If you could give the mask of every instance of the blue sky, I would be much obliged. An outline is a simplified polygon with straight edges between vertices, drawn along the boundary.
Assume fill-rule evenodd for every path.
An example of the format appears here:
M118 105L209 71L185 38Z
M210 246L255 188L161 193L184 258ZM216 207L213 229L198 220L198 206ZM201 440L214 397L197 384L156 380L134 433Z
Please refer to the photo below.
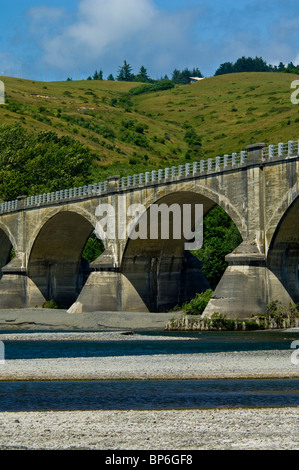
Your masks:
M174 68L198 67L205 76L213 75L219 64L228 61L233 61L242 56L263 57L268 63L275 64L282 62L299 64L299 17L298 0L234 0L44 0L12 0L0 6L0 75L14 76L37 80L64 80L68 77L84 79L96 70L102 69L105 78L111 73L115 76L120 65L127 60L136 74L143 64L152 78L158 78L166 74L170 77Z

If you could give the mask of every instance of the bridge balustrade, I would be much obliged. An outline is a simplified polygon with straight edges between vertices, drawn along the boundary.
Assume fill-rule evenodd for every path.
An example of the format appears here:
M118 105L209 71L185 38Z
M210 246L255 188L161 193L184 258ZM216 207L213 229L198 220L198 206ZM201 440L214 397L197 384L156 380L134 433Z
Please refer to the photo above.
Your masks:
M120 188L135 187L133 186L155 183L165 180L178 179L209 171L209 172L218 171L239 165L244 165L247 161L247 151L242 151L239 153L234 153L207 159L163 169L154 170L147 172L128 176L120 178ZM65 189L44 194L26 197L26 207L30 208L44 204L49 204L70 199L97 196L106 192L108 188L108 182L106 181L74 188ZM262 154L263 160L278 158L288 158L299 154L299 141L290 140L286 143L281 142L275 145L270 145L263 148ZM0 203L0 214L18 210L20 208L18 200L14 200Z

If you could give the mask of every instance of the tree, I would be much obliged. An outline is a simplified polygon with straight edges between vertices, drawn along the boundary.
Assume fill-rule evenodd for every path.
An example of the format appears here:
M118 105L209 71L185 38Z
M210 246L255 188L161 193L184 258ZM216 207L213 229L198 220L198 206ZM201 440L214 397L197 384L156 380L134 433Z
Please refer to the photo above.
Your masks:
M265 61L260 57L261 58L255 57L254 59L250 57L247 58L243 56L244 57L240 58L235 62L234 67L236 72L261 72L268 71L268 67Z
M193 70L191 72L191 76L193 77L197 77L201 78L203 77L201 71L197 68L193 68Z
M271 66L267 65L267 63L260 57L251 58L253 57L243 57L239 58L235 63L230 62L226 62L220 65L216 71L214 76L219 75L230 73L253 72L267 72L272 71Z
M133 73L132 72L132 68L124 59L124 65L119 67L119 70L117 78L118 81L133 81L135 77Z
M172 83L179 84L180 82L180 72L179 70L175 68L172 74L172 78L170 79L174 82Z
M102 241L97 238L95 233L93 232L89 238L85 246L82 256L84 259L90 263L98 258L104 251L104 245Z
M108 81L114 81L115 80L113 75L111 74L109 74L109 76L107 78Z
M103 71L101 70L97 71L96 70L93 76L93 80L103 80Z
M79 142L68 136L59 137L55 132L48 132L44 131L37 134L27 131L18 124L0 126L0 198L4 200L12 200L21 194L32 195L55 191L65 188L77 187L91 182L92 162L96 158L89 149L85 147Z
M283 62L280 62L278 66L278 70L279 72L283 72L285 70L285 66Z
M235 224L229 216L220 206L216 206L204 217L203 228L204 230L203 245L201 249L194 252L193 253L199 260L203 262L203 266L202 270L211 285L212 289L215 289L223 274L227 266L225 259L225 256L230 253L242 242L242 238Z
M221 64L217 70L216 69L215 76L220 75L231 73L235 72L234 71L234 67L233 63L229 62L224 62L226 63Z
M183 84L189 84L190 82L190 77L193 76L191 71L187 68L185 68L180 74L180 83Z
M190 82L190 77L197 77L201 78L203 76L198 68L193 68L193 70L188 70L190 69L186 68L185 69L181 71L177 69L174 70L172 76L172 81L176 84L189 84Z
M139 73L136 75L135 80L135 81L140 82L147 83L151 82L151 80L148 75L147 73L147 69L143 66L141 66Z

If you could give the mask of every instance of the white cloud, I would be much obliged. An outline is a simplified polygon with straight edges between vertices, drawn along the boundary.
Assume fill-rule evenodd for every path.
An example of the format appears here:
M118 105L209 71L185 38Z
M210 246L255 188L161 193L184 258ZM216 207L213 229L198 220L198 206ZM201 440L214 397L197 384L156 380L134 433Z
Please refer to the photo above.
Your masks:
M269 11L269 2L262 3L258 0L246 0L241 4L237 4L231 0L221 3L201 0L200 6L194 6L195 2L187 1L184 8L165 9L162 1L153 0L77 0L77 10L72 12L59 8L42 6L29 10L31 25L30 32L43 56L41 62L46 63L55 76L88 75L101 68L106 76L110 73L116 73L123 60L127 60L136 73L143 64L152 78L157 78L166 73L170 75L175 68L197 67L205 74L213 74L218 66L225 61L233 61L242 56L262 56L268 63L287 62L296 57L297 62L298 41L296 37L299 17L293 0L286 0L282 3L278 0L271 0L272 7ZM292 15L288 13L288 8L292 10Z
M45 61L51 66L62 70L79 67L83 70L92 64L100 67L103 62L113 64L115 68L126 59L136 68L151 63L156 70L167 70L167 65L172 63L188 46L190 25L194 22L194 10L182 10L178 12L167 12L156 7L152 0L80 0L77 13L74 17L68 18L61 9L45 7L32 9L29 13L31 20L31 31L38 31L38 40L43 50Z

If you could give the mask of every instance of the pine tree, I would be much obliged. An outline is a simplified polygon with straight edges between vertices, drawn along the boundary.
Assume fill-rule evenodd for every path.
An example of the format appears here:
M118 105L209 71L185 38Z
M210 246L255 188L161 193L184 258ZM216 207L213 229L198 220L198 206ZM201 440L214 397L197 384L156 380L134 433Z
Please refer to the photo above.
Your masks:
M141 66L139 73L136 75L135 80L138 82L143 82L145 83L150 82L150 79L147 73L147 69L143 66Z
M134 78L134 74L132 72L132 68L124 59L124 65L120 67L119 68L119 72L117 78L118 81L133 81L135 77Z
M103 80L103 71L101 70L97 71L96 70L93 76L93 80Z
M173 73L172 74L172 80L175 84L179 84L180 82L180 74L181 74L179 70L178 69L174 69Z

